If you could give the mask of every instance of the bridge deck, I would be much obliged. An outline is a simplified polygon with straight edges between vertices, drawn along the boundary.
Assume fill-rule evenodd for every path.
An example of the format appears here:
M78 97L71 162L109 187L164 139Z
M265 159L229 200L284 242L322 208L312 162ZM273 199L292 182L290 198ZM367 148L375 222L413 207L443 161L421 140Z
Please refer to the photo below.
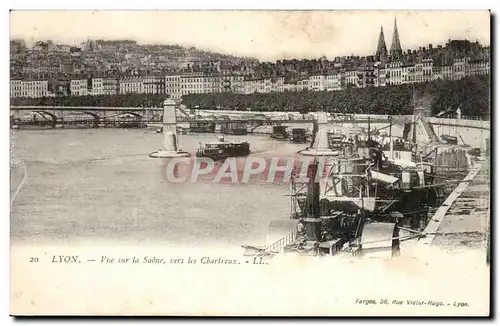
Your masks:
M269 116L266 118L250 116L253 114L266 114L266 112L258 112L252 113L235 111L230 113L226 112L216 113L210 111L209 116L199 116L195 117L180 109L178 109L180 113L177 117L177 121L180 123L210 122L218 124L230 122L239 123L249 123L265 125L275 125L285 123L313 123L316 119L312 117L301 118L297 113L293 118L290 118L291 112L283 112L283 117ZM53 113L57 112L59 117L65 112L78 112L101 115L105 118L106 112L124 113L128 112L146 116L152 113L156 115L164 112L162 107L92 107L84 106L10 106L10 110L15 113L37 111L49 113ZM372 117L358 117L342 119L329 119L328 123L388 123L391 121L388 116L381 116L380 118ZM402 117L397 117L396 119L392 118L393 122L406 120ZM158 122L158 120L152 120L147 118L142 122Z

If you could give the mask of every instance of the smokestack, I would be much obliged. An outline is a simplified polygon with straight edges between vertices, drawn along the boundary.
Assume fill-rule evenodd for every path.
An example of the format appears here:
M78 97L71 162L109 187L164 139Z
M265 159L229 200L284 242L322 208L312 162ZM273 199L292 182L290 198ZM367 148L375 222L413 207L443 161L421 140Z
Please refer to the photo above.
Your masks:
M319 196L320 190L320 186L316 179L318 172L318 163L319 162L315 161L309 164L307 176L309 180L307 198L307 217L316 217L320 215Z
M306 239L309 241L321 241L321 228L322 222L320 216L320 206L319 202L320 194L320 184L316 181L316 177L318 173L318 163L319 162L315 161L309 165L308 170L308 176L309 180L307 198L307 217L304 221L305 223Z

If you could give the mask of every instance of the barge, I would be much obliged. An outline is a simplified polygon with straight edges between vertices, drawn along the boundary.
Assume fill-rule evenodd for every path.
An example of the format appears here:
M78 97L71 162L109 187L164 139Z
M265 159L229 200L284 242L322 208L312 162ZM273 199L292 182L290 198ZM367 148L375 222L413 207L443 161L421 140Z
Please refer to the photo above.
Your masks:
M188 127L189 132L198 133L214 133L215 131L216 124L215 123L201 122L197 122L195 123L190 123L189 128Z
M287 134L286 127L284 126L273 126L273 131L270 137L277 140L287 140L289 137L288 132Z
M210 158L215 161L219 160L223 160L229 157L239 157L248 156L250 153L250 144L246 141L233 141L229 142L225 140L226 139L222 136L215 142L210 142L200 146L196 154L197 157L205 157Z
M235 135L247 135L248 133L248 126L246 122L225 122L221 124L221 128L220 130L222 134Z

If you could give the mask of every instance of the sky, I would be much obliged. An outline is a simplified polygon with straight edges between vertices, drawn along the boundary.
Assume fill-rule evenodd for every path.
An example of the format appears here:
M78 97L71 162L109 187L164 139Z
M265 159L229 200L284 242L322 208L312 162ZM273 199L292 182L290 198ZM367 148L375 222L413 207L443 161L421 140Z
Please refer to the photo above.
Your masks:
M10 30L11 38L23 38L30 43L39 40L49 40L74 45L89 39L133 39L140 43L179 44L239 56L249 56L264 61L273 61L281 59L317 58L324 56L330 59L336 56L349 55L369 55L375 53L381 26L383 27L387 46L389 50L392 39L394 21L396 17L402 49L413 49L421 46L445 44L448 39L467 39L490 45L490 13L486 11L217 11L12 11L10 17Z

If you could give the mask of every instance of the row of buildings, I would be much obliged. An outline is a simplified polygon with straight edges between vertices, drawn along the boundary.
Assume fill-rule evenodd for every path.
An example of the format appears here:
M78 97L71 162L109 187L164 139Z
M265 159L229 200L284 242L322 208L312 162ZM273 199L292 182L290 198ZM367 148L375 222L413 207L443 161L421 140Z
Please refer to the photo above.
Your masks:
M229 92L244 94L295 91L335 91L350 88L381 87L385 86L427 82L438 80L458 80L470 75L485 75L490 73L490 62L483 60L472 60L466 57L454 61L451 65L437 66L429 59L413 64L406 64L399 62L394 62L384 65L380 63L362 66L354 70L347 70L341 69L327 74L313 75L306 78L302 78L295 82L286 82L284 77L261 78L257 79L235 74L226 74L194 72L175 74L165 76L113 78L95 78L75 79L63 81L59 80L11 80L10 96L14 98L26 97L35 98L41 97L62 96L112 95L119 94L167 94L178 101L184 95Z
M113 59L115 64L119 65L128 60L145 64L152 58L158 58L160 46L141 47L133 41L87 41L82 48L82 52L91 63L81 60L78 70L89 74L80 74L65 78L42 78L35 80L28 80L14 76L11 80L11 97L31 97L107 95L122 94L167 94L178 101L183 95L228 92L244 94L295 91L334 91L349 88L381 87L385 86L427 82L438 80L459 80L467 76L490 74L490 48L467 40L451 40L444 46L434 47L430 44L417 50L402 51L396 20L394 25L391 48L387 49L383 28L381 28L375 55L366 57L337 57L331 61L324 58L317 60L280 60L273 63L238 62L234 60L230 63L220 61L189 61L178 70L161 73L142 74L139 70L133 70L126 76L115 76L93 71L91 67L104 58L109 59L102 68L106 71L114 69L109 60ZM35 63L34 67L44 67L57 58L50 51L72 51L49 42L35 44L39 49L36 57L29 57L28 62ZM177 58L182 51L196 53L195 49L184 49L180 47L170 46L170 50L175 51ZM19 49L25 48L23 44L11 41L11 52L20 53ZM68 63L68 72L75 72L76 66ZM18 61L25 62L27 58L19 56ZM144 52L140 56L136 53L139 49ZM117 53L122 53L123 57L114 57ZM56 64L54 71L60 70Z

